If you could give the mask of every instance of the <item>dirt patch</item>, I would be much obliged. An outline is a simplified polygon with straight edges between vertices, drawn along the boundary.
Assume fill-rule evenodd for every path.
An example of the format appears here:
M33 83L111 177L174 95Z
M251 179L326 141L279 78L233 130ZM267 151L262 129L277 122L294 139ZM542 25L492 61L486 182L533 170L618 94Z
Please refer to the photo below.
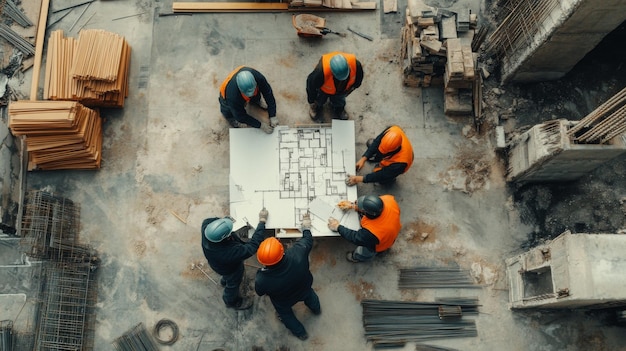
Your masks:
M279 95L285 99L285 100L294 101L298 101L301 97L301 95L294 93L291 91L280 91Z
M493 167L497 160L478 148L461 149L457 155L454 164L444 172L440 174L440 179L442 183L447 190L457 190L469 194L481 189L487 184Z
M604 335L599 331L595 331L591 333L586 333L584 329L579 330L579 336L576 343L579 348L583 350L592 350L601 351L608 350L606 343L606 339Z
M337 260L335 253L334 255L332 250L326 248L317 249L312 251L310 255L310 262L311 270L316 270L321 267L326 265L330 265L332 267L336 266Z
M281 57L278 61L279 66L285 67L288 68L293 68L296 61L296 59L294 59L292 55L290 55L286 57Z
M362 301L365 299L381 299L380 295L376 291L374 284L367 282L361 279L357 282L349 282L346 284L349 289L354 295L357 301Z
M404 225L402 232L406 240L416 244L420 245L424 243L432 243L436 241L437 233L437 228L435 225L421 221L417 221L413 222L410 222Z
M142 241L135 241L133 245L133 250L136 256L140 257L140 258L144 256L147 248L145 241L141 240Z

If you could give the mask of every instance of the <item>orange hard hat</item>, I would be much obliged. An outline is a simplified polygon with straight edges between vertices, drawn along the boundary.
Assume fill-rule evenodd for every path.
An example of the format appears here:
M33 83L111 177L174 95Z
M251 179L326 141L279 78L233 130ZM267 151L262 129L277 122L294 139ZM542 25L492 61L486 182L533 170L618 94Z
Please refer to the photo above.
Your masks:
M395 131L391 130L386 133L381 140L379 147L379 151L383 154L387 154L392 152L396 150L401 146L402 142L402 136Z
M264 240L260 245L257 251L257 258L260 263L266 266L271 266L276 264L280 262L284 254L284 248L280 241L274 237L271 237Z

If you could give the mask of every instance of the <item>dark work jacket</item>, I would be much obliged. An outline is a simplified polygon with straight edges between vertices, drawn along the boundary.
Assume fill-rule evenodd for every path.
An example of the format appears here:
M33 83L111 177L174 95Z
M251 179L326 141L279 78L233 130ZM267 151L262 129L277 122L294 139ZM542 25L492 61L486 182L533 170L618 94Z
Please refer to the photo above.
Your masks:
M313 277L309 269L309 254L313 245L313 238L310 230L304 230L303 237L293 244L285 253L282 259L278 264L258 270L256 275L255 290L259 296L268 295L273 303L286 304L292 305L299 301L303 300L312 287Z
M203 221L201 229L202 239L202 247L204 255L212 269L217 273L221 275L226 275L234 272L242 265L244 260L255 254L260 244L264 238L265 223L259 222L259 223L252 237L247 243L244 242L234 234L218 243L214 243L205 238L204 231L207 225L220 218L214 218L208 218Z
M363 179L363 183L384 183L394 179L405 172L408 163L394 163L377 171L365 175ZM362 156L369 159L373 157L379 162L383 157L392 155L398 152L399 150L393 152L386 155L381 154L378 149L382 139L390 127L388 127L376 137L366 151Z
M254 77L257 84L257 88L258 90L257 95L260 93L267 103L268 109L267 109L269 117L276 117L276 101L271 87L264 75L263 75L257 70L247 67L243 67L238 71L250 71ZM234 75L233 78L227 83L225 95L225 101L237 119L239 120L238 115L247 115L245 108L246 101L243 97L237 85L236 78Z
M379 239L371 232L368 229L362 228L357 231L348 228L342 225L338 226L338 233L345 239L354 244L359 246L363 246L371 250L371 251L375 251L376 246L379 242Z

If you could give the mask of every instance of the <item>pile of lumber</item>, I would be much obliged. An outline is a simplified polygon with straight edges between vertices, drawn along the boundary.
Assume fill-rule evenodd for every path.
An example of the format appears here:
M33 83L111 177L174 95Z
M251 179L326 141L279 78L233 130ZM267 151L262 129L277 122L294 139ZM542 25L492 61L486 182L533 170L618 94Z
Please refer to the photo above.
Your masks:
M51 33L48 43L48 47L43 99L52 100L69 100L78 101L89 107L123 107L125 99L128 94L128 78L130 63L130 47L124 37L102 30L92 29L80 31L78 39L64 36L62 29Z
M446 114L457 115L472 114L472 90L476 77L475 69L476 65L476 56L471 50L478 18L467 9L455 12L426 6L415 0L411 0L407 7L405 24L402 30L401 60L403 71L403 82L405 86L416 87L428 87L432 85L444 85L446 96L444 109Z
M13 135L24 137L25 142L29 157L28 170L81 169L96 169L100 167L102 142L102 122L97 110L93 110L73 101L15 101L10 103L8 111L9 115L9 127Z

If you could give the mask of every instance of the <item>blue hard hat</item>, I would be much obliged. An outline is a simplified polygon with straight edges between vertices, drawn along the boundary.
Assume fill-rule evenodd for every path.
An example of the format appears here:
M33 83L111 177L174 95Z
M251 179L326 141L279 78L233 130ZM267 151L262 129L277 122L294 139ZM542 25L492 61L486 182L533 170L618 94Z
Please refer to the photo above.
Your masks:
M334 77L339 80L342 81L348 78L350 71L346 58L342 54L337 54L332 57L330 61L330 65L331 71Z
M365 214L367 218L373 219L379 217L382 213L384 205L380 197L372 195L367 195L365 196L360 196L357 200L357 207L359 211Z
M233 227L233 221L228 218L220 218L210 223L205 227L204 234L207 240L215 243L220 242L230 235Z
M252 97L256 91L257 83L252 73L246 70L242 70L237 73L236 78L236 82L239 89L242 93L248 97Z

